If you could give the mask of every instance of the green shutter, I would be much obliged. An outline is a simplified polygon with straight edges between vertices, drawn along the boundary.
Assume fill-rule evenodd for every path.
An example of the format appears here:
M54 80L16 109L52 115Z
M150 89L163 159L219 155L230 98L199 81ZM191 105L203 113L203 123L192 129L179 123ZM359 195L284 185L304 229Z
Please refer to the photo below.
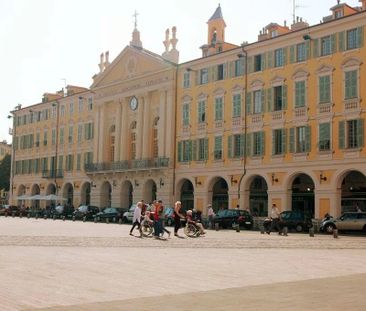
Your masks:
M357 28L357 32L358 48L359 48L363 47L364 41L364 30L363 32L364 27L362 26Z
M269 68L273 68L274 64L273 65L274 51L269 51L267 55L268 62L267 60L268 69Z
M253 133L247 133L245 138L244 134L242 134L243 139L246 139L245 143L243 145L243 154L245 150L245 155L243 156L250 157L252 154L252 139Z
M336 41L337 41L336 36L337 38L336 34L332 34L330 38L331 42L331 53L333 54L337 52Z
M314 39L313 42L313 58L317 58L319 55L319 39Z
M275 146L276 142L276 135L275 137L276 130L272 130L272 155L275 155L275 150L276 150Z
M283 85L282 90L282 110L286 110L287 108L287 85Z
M305 46L305 59L307 60L311 58L311 40L307 40L305 44L306 48Z
M318 148L320 145L320 143L326 141L326 140L330 140L330 124L329 122L327 123L323 123L319 124L319 137Z
M338 129L339 133L338 133L339 135L339 147L340 149L344 149L345 147L345 121L340 121L339 124L339 131Z
M226 79L227 77L227 63L224 63L223 66L223 79Z
M265 106L266 108L265 101L265 96L266 92L263 88L261 91L261 107L262 105L261 109L262 113L264 113L266 109Z
M261 59L261 69L263 72L266 68L266 53L263 53Z
M281 145L282 153L285 154L286 152L286 147L287 129L281 129L282 139L282 147Z
M205 138L204 141L204 159L207 160L208 160L208 138Z
M362 119L358 119L357 122L357 146L359 147L363 147L364 143L364 120Z
M267 102L268 112L272 112L273 110L273 88L269 88L268 90L267 88Z
M231 61L233 62L229 62L228 71L228 77L231 78L235 76L235 61Z
M196 161L197 159L197 148L198 140L192 140L194 141L190 141L190 150L192 151L191 155L190 160Z
M295 143L295 128L290 128L289 141L289 151L290 153L294 153L295 149L294 151Z
M295 51L296 47L297 46L294 45L290 46L290 63L294 63L295 61Z
M345 31L343 31L338 33L338 48L339 52L341 52L345 50Z
M202 71L198 70L194 72L195 76L196 85L200 85L201 81L200 80L200 72Z
M254 70L254 56L249 56L251 57L248 57L247 63L248 69L248 73L252 73Z
M310 126L306 126L305 128L305 132L306 146L306 152L310 152L311 150L311 128Z
M282 54L283 60L283 65L284 67L287 63L288 55L287 56L288 52L288 48L286 47L287 48L283 48L283 56Z
M261 132L260 133L260 153L263 157L265 153L265 132L263 131Z
M246 112L247 114L251 114L252 112L252 92L247 92L246 101Z
M233 156L233 136L231 135L229 136L228 137L228 158L232 158Z

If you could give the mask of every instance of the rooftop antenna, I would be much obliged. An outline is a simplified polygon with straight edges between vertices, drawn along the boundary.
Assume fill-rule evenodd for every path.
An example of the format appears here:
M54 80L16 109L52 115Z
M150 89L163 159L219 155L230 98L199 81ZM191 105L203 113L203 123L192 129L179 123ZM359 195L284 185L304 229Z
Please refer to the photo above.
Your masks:
M292 0L292 15L293 23L297 22L296 21L296 9L302 7L307 7L305 6L304 6L297 4L297 0Z
M139 14L135 9L135 13L131 16L133 16L135 20L134 21L134 28L137 29L137 17Z

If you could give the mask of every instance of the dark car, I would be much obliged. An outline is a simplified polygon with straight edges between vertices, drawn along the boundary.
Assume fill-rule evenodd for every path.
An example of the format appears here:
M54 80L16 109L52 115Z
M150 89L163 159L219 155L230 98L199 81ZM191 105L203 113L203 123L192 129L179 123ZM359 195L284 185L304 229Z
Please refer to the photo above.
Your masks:
M99 207L87 205L82 205L78 207L73 213L72 219L75 220L82 220L84 221L93 219L96 214L100 212L100 211Z
M18 216L20 212L20 208L18 206L10 205L4 205L0 210L0 215L6 216Z
M290 230L292 229L298 232L308 231L313 225L312 223L311 216L307 215L300 211L284 211L280 213L280 219L279 226L281 229L285 227L286 227ZM268 231L271 224L271 220L270 219L266 219L263 224L264 227L266 231Z
M105 220L110 221L108 220L117 221L122 217L122 211L116 208L110 207L108 208L106 208L94 215L94 220L97 221Z
M216 214L213 220L213 223L215 227L217 223L219 227L226 228L231 228L236 225L238 225L247 229L251 229L253 225L253 219L249 212L245 210L235 209L226 209L222 210L219 210Z

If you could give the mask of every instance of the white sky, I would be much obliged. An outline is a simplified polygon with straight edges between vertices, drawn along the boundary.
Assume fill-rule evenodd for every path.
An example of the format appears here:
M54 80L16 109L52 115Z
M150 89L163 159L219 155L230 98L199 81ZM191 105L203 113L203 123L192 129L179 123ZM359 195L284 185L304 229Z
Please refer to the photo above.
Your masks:
M214 12L220 2L224 19L227 25L225 34L227 42L239 44L244 41L255 42L260 29L272 22L282 24L286 19L289 26L292 21L293 0L165 0L136 0L132 1L112 0L0 0L0 56L2 73L0 77L1 105L2 115L0 121L0 140L12 141L7 132L13 121L6 118L10 111L19 103L24 107L41 102L42 95L46 92L54 92L63 88L66 79L67 84L89 87L92 82L92 77L98 70L99 56L101 52L110 51L110 62L130 43L134 23L133 14L136 9L138 13L138 28L144 48L161 55L164 50L162 42L165 38L165 29L176 25L178 42L177 48L180 52L180 62L191 60L201 56L200 46L207 42L207 22ZM319 23L322 17L330 14L329 8L337 4L337 0L296 0L297 7L296 14L312 25ZM346 0L350 6L360 6L359 0Z

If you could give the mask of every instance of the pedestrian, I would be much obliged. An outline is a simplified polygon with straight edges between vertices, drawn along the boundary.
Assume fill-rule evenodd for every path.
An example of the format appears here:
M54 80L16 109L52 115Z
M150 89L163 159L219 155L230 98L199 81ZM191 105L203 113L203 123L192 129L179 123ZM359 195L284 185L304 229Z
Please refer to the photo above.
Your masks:
M206 232L205 233L204 228L202 224L203 223L198 222L193 219L193 214L192 210L188 210L187 213L187 217L186 215L187 222L192 224L197 227L200 232L201 235L204 235Z
M161 215L160 219L161 218L162 234L164 234L164 232L168 234L168 238L170 238L171 232L165 228L165 220L166 216L165 212L165 208L161 202Z
M273 205L272 203L271 216L271 223L269 228L267 232L267 234L270 234L275 228L278 230L279 234L281 234L281 230L279 225L280 219L280 214L278 209L275 203Z
M178 235L178 231L181 227L181 219L183 219L186 217L182 214L181 207L182 209L182 205L181 201L176 201L174 208L174 236L181 237Z
M162 218L161 220L162 212L162 202L163 201L159 200L160 201L154 200L153 204L154 226L154 237L155 239L159 239L162 232Z
M143 202L138 202L134 211L133 220L133 224L132 226L129 234L132 235L133 235L133 231L136 226L140 233L140 237L142 238L141 221L142 203Z
M215 214L214 212L211 204L209 204L208 207L208 216L209 228L213 229L213 221Z

